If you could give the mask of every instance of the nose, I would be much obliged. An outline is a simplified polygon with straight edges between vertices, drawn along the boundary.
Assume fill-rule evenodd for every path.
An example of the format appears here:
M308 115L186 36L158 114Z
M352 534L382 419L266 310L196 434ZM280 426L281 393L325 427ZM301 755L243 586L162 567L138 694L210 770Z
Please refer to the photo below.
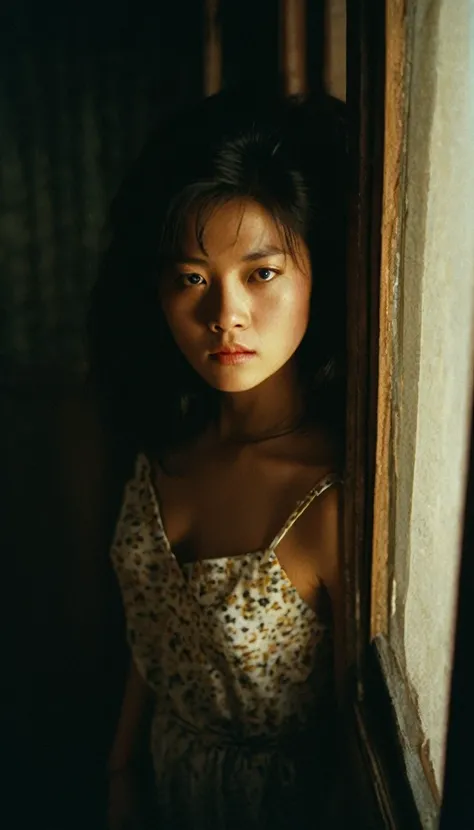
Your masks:
M247 296L243 287L234 284L229 286L219 285L215 285L209 295L208 318L208 327L214 333L222 333L229 332L235 329L244 329L249 326L250 312Z

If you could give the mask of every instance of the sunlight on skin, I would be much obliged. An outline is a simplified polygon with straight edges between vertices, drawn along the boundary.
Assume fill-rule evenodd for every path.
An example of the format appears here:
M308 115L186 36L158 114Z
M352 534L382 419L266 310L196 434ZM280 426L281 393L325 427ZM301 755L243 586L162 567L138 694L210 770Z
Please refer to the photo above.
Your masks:
M222 410L230 421L250 421L260 427L267 422L275 422L275 413L281 413L282 405L294 412L301 408L293 357L304 336L308 323L312 279L309 256L303 239L297 239L296 259L283 249L283 235L269 214L258 203L233 201L223 206L210 217L206 226L202 250L195 237L193 220L189 220L182 260L167 271L163 279L161 298L164 314L176 343L193 368L207 383L224 393ZM239 353L228 354L233 349Z

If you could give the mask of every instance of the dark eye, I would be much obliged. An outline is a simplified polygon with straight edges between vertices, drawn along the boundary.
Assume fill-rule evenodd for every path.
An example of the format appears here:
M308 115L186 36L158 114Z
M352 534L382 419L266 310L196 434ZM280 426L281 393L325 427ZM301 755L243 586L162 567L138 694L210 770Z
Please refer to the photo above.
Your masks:
M203 279L199 274L195 273L184 273L180 275L180 279L185 286L196 286L205 283Z
M269 282L276 276L278 272L274 269L268 268L261 268L256 270L253 275L258 282Z

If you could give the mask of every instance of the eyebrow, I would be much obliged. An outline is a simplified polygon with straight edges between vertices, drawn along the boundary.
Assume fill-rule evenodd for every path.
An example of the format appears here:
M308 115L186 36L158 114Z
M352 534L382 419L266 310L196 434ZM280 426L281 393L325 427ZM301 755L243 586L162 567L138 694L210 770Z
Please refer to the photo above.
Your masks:
M256 261L269 256L284 255L286 251L277 247L269 246L264 248L252 251L244 255L241 259L242 262ZM178 262L185 264L206 265L208 260L198 257L183 257L178 259Z

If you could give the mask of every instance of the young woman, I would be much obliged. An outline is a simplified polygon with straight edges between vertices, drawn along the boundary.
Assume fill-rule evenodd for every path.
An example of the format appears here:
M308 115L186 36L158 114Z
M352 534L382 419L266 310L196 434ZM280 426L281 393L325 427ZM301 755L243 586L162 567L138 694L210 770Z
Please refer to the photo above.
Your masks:
M107 424L132 445L137 462L125 490L111 554L124 602L131 656L130 672L109 764L109 823L111 830L138 826L130 794L136 741L152 703L151 743L158 810L156 828L251 828L322 827L338 770L338 702L342 688L340 539L343 401L346 161L343 119L338 102L323 96L305 101L266 101L224 93L177 119L150 142L115 202L112 214L112 236L93 297L91 318L92 372Z

